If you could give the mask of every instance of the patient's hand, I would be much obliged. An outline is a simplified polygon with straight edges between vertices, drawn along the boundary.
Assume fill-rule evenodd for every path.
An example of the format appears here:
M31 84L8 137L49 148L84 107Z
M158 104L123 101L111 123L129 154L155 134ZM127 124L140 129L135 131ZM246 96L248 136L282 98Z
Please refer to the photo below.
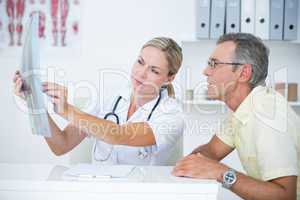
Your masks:
M173 170L172 174L175 176L187 177L203 179L210 179L219 180L221 177L223 172L224 172L229 169L228 167L220 163L219 162L206 157L199 153L195 154L194 154L184 157L182 160L178 161L176 165Z

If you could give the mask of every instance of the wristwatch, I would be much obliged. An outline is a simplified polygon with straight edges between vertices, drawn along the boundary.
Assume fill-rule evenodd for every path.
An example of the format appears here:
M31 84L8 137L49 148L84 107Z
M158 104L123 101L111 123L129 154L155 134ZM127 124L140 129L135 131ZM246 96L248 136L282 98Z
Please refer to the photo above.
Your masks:
M230 169L224 173L222 178L223 178L222 182L222 186L227 189L230 189L235 182L237 181L237 177L236 172L234 169Z

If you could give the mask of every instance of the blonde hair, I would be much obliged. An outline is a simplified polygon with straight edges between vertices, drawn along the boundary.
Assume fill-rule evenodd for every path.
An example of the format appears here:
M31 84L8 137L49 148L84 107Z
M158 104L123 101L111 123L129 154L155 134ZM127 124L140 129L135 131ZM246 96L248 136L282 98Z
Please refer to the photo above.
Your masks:
M173 39L165 37L157 37L152 39L143 45L142 49L147 48L145 47L151 46L159 49L165 53L167 61L168 61L169 72L168 76L176 75L180 68L182 63L183 57L181 48ZM175 97L175 93L174 88L171 83L167 85L168 95L171 97Z

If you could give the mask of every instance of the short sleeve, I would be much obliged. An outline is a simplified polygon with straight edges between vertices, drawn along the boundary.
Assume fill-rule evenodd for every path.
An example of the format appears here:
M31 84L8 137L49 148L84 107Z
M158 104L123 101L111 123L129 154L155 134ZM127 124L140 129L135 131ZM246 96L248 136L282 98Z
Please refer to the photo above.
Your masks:
M285 176L289 176L298 175L298 169L297 148L296 144L291 134L287 132L281 132L276 129L269 126L263 123L262 121L256 120L256 129L255 133L256 141L256 151L259 169L262 179L266 181Z
M155 153L161 153L170 151L174 147L175 147L177 143L183 135L184 127L184 120L182 108L181 104L174 99L168 98L162 105L158 107L158 110L154 112L151 118L148 123L152 130L156 141L156 146L155 144L156 149Z
M237 132L237 128L234 122L234 118L233 114L229 114L223 121L221 124L221 126L217 132L216 136L224 143L231 147L231 148L235 148L235 144L234 140L236 132Z

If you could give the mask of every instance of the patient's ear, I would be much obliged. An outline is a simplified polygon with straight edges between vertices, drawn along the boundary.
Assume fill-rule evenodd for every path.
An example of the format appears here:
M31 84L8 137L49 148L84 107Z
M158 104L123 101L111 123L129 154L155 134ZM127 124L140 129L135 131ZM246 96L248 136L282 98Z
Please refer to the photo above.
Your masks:
M239 82L249 82L251 78L253 73L252 72L252 66L249 64L244 64L241 68L241 74L240 72Z

